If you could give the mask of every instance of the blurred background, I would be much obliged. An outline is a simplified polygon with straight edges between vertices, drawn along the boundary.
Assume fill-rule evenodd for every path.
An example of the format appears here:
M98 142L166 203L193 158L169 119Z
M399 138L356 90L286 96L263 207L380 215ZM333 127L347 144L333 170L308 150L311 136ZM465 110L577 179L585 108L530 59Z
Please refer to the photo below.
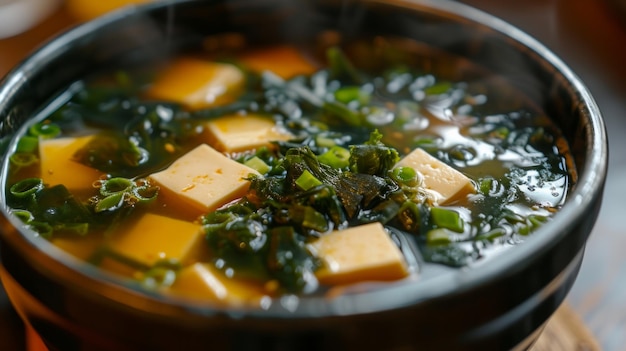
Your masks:
M603 205L599 218L588 244L580 274L566 302L566 307L576 313L572 316L581 320L600 345L602 350L611 351L626 350L626 228L623 215L626 207L623 203L626 195L626 86L626 0L517 0L459 0L509 22L537 39L563 60L585 83L596 100L605 118L610 142L610 164ZM108 0L104 1L80 0L0 0L0 78L4 75L32 50L62 30L129 3L143 3L151 0ZM0 350L25 350L25 345L21 323L9 305L4 292L0 286ZM562 346L559 350L593 350L584 345Z

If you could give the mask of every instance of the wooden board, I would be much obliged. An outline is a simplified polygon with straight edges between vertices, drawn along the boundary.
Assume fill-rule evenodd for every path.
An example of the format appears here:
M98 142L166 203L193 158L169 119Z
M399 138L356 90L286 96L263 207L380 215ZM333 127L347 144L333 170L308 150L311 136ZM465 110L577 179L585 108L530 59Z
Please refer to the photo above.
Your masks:
M546 326L544 330L531 350L534 351L601 351L600 345L578 315L572 309L567 303L564 303L555 313Z

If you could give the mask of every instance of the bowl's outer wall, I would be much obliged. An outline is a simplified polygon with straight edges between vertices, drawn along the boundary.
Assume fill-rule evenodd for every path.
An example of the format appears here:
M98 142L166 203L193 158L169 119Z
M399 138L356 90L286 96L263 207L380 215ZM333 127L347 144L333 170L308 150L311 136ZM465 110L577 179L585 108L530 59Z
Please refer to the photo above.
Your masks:
M49 255L33 253L41 244L24 238L8 220L2 219L2 242L0 254L4 268L3 279L7 292L18 310L37 330L53 349L65 350L100 349L191 349L205 344L220 349L257 350L289 349L310 350L413 349L418 345L420 350L507 349L522 345L539 329L563 300L576 276L586 241L599 211L604 174L601 168L598 186L584 203L586 215L557 221L563 228L547 233L554 238L513 264L506 262L507 270L496 269L498 274L466 282L460 277L455 291L425 299L431 293L408 289L402 292L403 306L394 305L393 295L377 294L364 302L371 305L372 312L355 315L334 315L320 307L319 318L308 318L306 313L268 315L251 313L233 318L232 314L204 310L187 312L184 307L168 305L81 275ZM439 10L410 4L416 12L377 2L300 2L263 0L259 1L191 1L145 7L146 11L120 13L80 27L37 52L4 80L0 92L0 135L8 136L49 99L78 78L104 67L133 65L174 53L181 49L201 45L206 35L224 32L241 32L253 43L266 43L278 40L299 43L313 39L321 30L336 30L346 37L375 34L407 36L473 60L506 77L552 115L562 129L576 156L576 163L581 169L589 167L590 139L602 127L588 122L596 111L586 106L577 89L537 52L485 26ZM357 311L360 301L346 301ZM391 309L379 309L375 306L395 306ZM309 306L311 316L315 307Z

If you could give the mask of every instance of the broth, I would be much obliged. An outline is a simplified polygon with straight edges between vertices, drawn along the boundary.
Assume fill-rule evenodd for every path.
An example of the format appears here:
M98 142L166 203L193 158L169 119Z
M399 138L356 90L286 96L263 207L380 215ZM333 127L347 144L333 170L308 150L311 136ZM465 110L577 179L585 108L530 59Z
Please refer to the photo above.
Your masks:
M223 49L184 55L151 67L102 74L77 83L69 90L71 98L43 120L35 121L20 137L8 169L7 198L13 213L37 234L74 255L104 269L134 280L147 289L231 305L257 303L264 298L290 294L331 294L347 286L383 281L402 281L420 276L423 261L457 268L484 261L491 254L522 242L562 206L575 175L566 142L545 113L504 80L462 60L401 39L375 38L343 45L306 48L283 46Z

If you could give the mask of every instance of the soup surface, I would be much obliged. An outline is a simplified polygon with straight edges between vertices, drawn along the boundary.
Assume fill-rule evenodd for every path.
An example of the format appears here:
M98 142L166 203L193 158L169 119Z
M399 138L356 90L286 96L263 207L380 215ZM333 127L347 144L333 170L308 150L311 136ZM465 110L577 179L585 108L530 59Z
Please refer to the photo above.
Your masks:
M152 66L101 74L76 83L51 105L53 112L28 124L14 144L5 185L9 207L31 232L84 260L147 288L178 296L231 305L257 305L266 299L287 294L335 294L420 278L426 265L461 267L481 262L521 242L561 207L574 177L567 145L545 113L505 81L464 61L402 39L376 38L339 46L327 45L320 49L283 46L214 49L176 57Z

